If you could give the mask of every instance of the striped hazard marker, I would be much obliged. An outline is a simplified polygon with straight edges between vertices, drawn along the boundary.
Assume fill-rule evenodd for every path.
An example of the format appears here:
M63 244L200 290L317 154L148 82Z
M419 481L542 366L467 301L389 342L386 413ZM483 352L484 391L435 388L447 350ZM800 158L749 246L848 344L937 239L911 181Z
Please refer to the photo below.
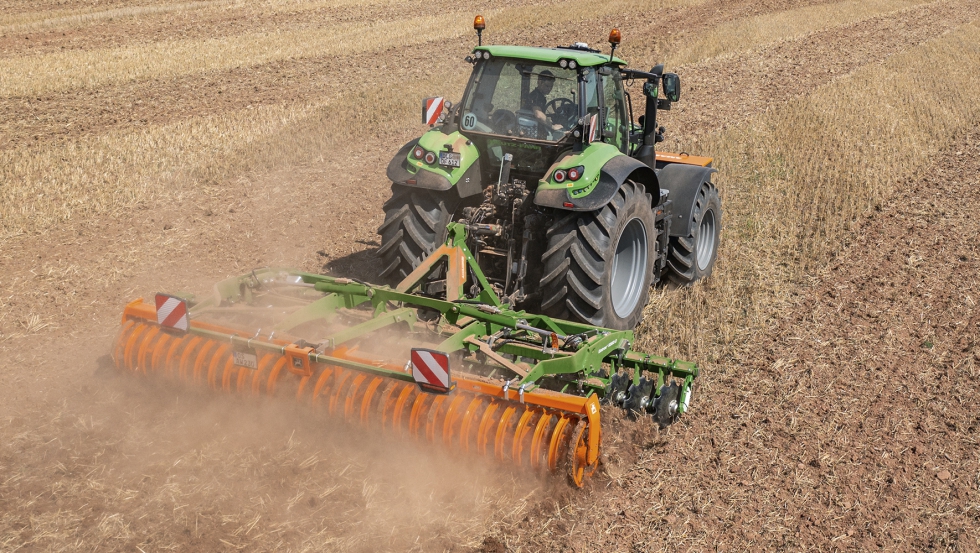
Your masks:
M455 386L450 377L449 362L449 355L443 352L419 348L413 348L411 352L411 362L413 378L423 391L438 393L449 393Z
M158 293L155 298L158 324L164 327L172 328L187 331L189 327L189 319L186 301L180 298L172 296L166 294Z
M423 100L423 119L426 124L432 126L438 123L439 118L443 111L445 103L443 97L432 97Z

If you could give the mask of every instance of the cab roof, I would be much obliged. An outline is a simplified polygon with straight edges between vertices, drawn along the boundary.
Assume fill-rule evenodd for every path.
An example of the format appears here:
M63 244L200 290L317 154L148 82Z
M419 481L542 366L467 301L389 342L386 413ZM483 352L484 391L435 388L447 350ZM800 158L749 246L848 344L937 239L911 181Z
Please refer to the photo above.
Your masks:
M487 51L494 57L524 59L549 63L557 63L560 59L575 60L579 66L589 67L598 66L610 63L610 55L571 48L550 48L504 45L495 46L489 45L476 47L473 51ZM611 63L625 66L627 62L617 57L613 57Z

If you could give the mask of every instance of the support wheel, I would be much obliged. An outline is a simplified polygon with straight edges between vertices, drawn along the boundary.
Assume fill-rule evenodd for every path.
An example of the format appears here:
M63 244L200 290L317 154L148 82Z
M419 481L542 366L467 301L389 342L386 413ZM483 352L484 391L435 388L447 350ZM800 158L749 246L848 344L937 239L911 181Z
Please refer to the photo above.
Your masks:
M578 487L582 487L586 479L591 477L596 471L598 467L598 460L590 465L587 462L588 427L585 420L580 420L575 426L571 435L571 440L567 453L567 459L566 463L569 471L569 476L572 484Z
M544 314L555 318L579 321L602 327L622 330L634 328L640 321L652 282L657 233L650 197L641 184L627 180L607 205L594 212L561 212L547 231L547 250L542 258L544 268L541 283L542 296L541 307Z
M720 199L716 188L709 181L701 184L696 200L692 217L692 234L686 237L671 237L670 242L666 273L671 282L682 286L691 284L700 279L710 276L716 259L720 238L722 214Z
M446 240L448 223L459 200L457 193L453 190L442 192L392 185L392 197L384 204L385 218L378 231L381 236L381 246L377 253L381 258L383 267L380 276L384 283L394 286L406 277L430 254Z

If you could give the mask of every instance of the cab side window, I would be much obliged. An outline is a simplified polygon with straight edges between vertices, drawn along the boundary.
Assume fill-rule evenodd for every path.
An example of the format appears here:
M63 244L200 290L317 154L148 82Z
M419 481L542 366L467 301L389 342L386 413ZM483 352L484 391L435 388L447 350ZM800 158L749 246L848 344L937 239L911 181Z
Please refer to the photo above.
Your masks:
M617 69L613 69L610 75L602 75L603 96L605 111L605 120L603 128L606 142L614 145L621 151L625 152L628 144L628 134L626 109L621 75Z

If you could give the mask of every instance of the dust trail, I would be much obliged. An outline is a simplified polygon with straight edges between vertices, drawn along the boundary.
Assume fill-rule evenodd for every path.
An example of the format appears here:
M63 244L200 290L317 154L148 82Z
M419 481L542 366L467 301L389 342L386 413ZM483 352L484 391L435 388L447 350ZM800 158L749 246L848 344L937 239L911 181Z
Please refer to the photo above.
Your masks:
M436 551L479 546L485 531L494 524L522 517L530 498L556 483L524 473L516 473L486 461L388 435L364 435L359 429L282 398L255 399L204 392L153 378L143 379L120 373L98 354L109 349L77 344L79 376L50 389L42 402L3 411L0 426L0 550L23 545L47 548L71 542L89 550L246 548L250 550L339 551Z

